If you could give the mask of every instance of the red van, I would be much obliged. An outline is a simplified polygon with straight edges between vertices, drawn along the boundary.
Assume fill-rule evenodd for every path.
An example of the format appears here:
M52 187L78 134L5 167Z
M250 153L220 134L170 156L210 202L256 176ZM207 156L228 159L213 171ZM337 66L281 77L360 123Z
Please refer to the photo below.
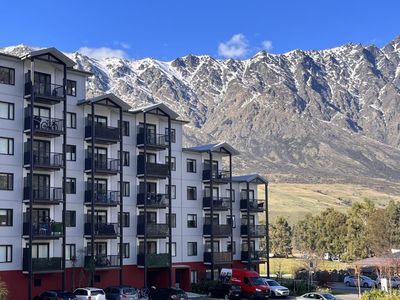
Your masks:
M264 281L257 272L243 269L232 269L230 281L235 284L239 285L241 288L242 296L253 300L258 299L265 299L270 297L270 292Z

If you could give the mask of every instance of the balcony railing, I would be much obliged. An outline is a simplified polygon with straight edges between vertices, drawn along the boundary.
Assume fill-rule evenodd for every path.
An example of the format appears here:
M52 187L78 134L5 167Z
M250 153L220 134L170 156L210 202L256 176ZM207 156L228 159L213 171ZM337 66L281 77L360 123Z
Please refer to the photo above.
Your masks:
M115 143L119 141L121 137L120 136L120 129L117 127L113 127L105 125L102 123L95 122L94 124L95 128L95 140L99 142L111 143ZM85 134L85 138L90 139L88 138L92 138L92 125L91 120L90 118L86 118Z
M96 157L94 160L95 170L95 172L102 173L108 173L115 174L119 172L120 170L120 160L118 159L106 158L100 158ZM91 170L92 168L92 158L88 156L89 156L87 151L87 158L85 160L85 170Z
M209 168L205 167L204 168L202 175L202 180L204 181L208 181L213 180L214 183L222 183L220 184L228 183L230 179L230 172L225 170L212 170L212 172Z
M99 190L95 190L94 195L94 204L96 205L111 206L115 206L119 204L120 202L120 193L119 191ZM87 183L87 188L85 192L85 204L91 204L92 200L92 192L89 187L90 183Z
M94 269L92 268L100 269L119 268L120 266L119 255L97 255L95 256L85 256L84 259L84 265L85 269Z
M48 83L39 83L35 82L34 87L34 92L35 96L37 99L35 100L42 100L40 99L59 102L63 100L65 96L64 91L64 87L65 86L56 84ZM26 73L25 76L26 79L25 84L25 96L31 96L32 83L29 79L28 73Z
M261 237L266 236L266 226L262 225L249 225L251 226L245 225L241 225L241 235L246 235L250 234L250 236L257 237Z
M40 134L50 136L58 136L63 134L64 126L64 122L62 119L45 117L35 115L33 118L33 128L34 132ZM31 121L30 110L28 106L25 110L24 129L27 130L31 130Z
M226 237L231 235L231 226L227 224L212 224L214 225L208 224L204 224L203 227L203 235L209 236L209 235L213 234L213 236L218 237Z
M146 202L145 199L145 194L143 193L138 193L137 196L137 206L143 206L146 204L147 207L152 208L166 208L168 205L168 201L167 196L166 194L154 193L147 193L146 196Z
M257 212L261 212L265 210L265 200L261 199L250 199L249 201L242 197L240 201L240 209L243 210L247 210L247 203L249 206L249 211Z
M151 148L157 148L164 149L168 147L168 143L166 135L162 134L152 134L148 133L145 139L145 133L141 132L137 134L137 145L138 147L142 147L145 145Z
M46 204L58 204L63 201L63 192L62 188L48 187L44 187L42 188L34 188L33 191L33 202L41 203ZM31 189L25 185L24 190L24 200L30 200L30 193ZM29 180L25 177L25 181Z
M118 223L95 223L94 226L94 235L97 237L112 238L116 238L119 234L119 230ZM84 226L84 235L87 236L91 236L92 228L92 223L90 222L86 222Z
M144 217L145 216L142 215L138 216L137 233L138 236L144 236L145 232L147 233L147 237L158 238L163 238L167 237L169 232L169 228L168 224L147 223L146 225L144 222Z
M63 224L60 222L48 221L44 221L46 222L34 222L32 225L32 235L34 238L41 239L57 239L61 237L63 233ZM30 234L30 224L28 215L25 212L24 216L23 229L23 236L29 236Z
M155 268L159 267L160 268L164 267L168 267L170 262L169 261L169 255L168 253L150 254L139 253L137 256L137 265L140 266L144 266L145 261L146 259L147 265L148 267L152 267Z
M213 256L211 252L204 252L204 263L212 263L212 259L215 265L216 264L227 264L231 263L232 259L231 252L215 252L214 251Z
M204 209L208 209L211 208L211 204L213 205L213 209L218 210L226 210L230 208L230 198L228 197L214 197L212 198L213 200L211 201L211 197L203 197L203 207Z
M48 258L32 258L32 270L35 274L36 273L57 272L62 270L62 258L60 257L52 257ZM23 262L23 271L28 273L29 269L29 258L27 248L24 249Z
M246 263L249 259L249 253L250 255L250 259L253 261L257 261L255 262L262 260L261 256L260 255L260 251L241 251L241 261L246 261Z
M169 174L169 165L166 164L156 163L145 162L145 159L143 155L138 155L137 162L137 174L140 175L144 175L146 170L147 176L151 177L164 178L166 178Z
M61 153L52 152L42 153L35 151L34 150L33 157L33 164L34 168L55 169L59 169L63 167L63 154ZM29 166L31 162L31 158L30 153L27 149L28 147L29 146L25 145L26 149L24 153L24 164Z

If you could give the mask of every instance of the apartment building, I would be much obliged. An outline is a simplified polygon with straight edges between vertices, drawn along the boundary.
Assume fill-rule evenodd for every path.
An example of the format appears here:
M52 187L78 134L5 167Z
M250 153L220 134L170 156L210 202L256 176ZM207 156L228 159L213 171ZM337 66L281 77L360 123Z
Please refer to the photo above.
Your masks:
M23 57L0 54L0 158L4 158L0 167L0 278L7 283L12 299L29 299L47 289L73 289L79 286L106 286L125 283L139 288L151 284L158 286L180 285L183 289L190 289L190 284L206 279L217 279L220 267L236 267L257 269L259 263L269 256L259 254L259 242L268 238L267 180L257 175L233 176L232 157L240 154L230 144L220 143L182 148L182 136L185 123L177 113L161 103L135 109L111 93L93 98L86 98L86 79L93 74L75 69L75 63L54 47L30 53ZM265 195L258 195L259 185L265 185Z

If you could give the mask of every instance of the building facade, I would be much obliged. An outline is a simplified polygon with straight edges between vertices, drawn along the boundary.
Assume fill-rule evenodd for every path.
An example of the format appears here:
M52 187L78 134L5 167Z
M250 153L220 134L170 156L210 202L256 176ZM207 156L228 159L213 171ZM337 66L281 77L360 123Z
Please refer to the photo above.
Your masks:
M217 279L220 267L256 268L269 255L259 255L259 246L262 239L268 239L267 181L258 175L233 176L232 157L239 154L231 145L220 143L182 148L182 138L185 122L179 119L179 115L162 103L134 109L114 95L108 94L86 99L86 78L92 74L74 69L74 62L56 49L50 48L33 52L23 57L0 55L0 178L0 278L8 284L11 299L28 299L47 289L73 289L79 286L105 286L123 284L141 287L147 285L166 286L179 284L183 289L190 289L190 284L206 279ZM265 185L265 195L258 195L259 185Z

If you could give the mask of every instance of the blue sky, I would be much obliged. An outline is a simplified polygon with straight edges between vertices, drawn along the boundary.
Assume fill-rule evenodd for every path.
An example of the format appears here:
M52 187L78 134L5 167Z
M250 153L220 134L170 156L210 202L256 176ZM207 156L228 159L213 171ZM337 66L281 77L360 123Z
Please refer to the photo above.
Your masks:
M99 57L111 55L135 59L147 57L168 60L191 53L196 54L206 54L221 58L227 57L246 58L263 49L273 53L282 53L295 49L323 49L338 46L348 42L367 44L374 43L381 47L400 34L400 1L394 0L346 0L200 0L57 0L47 0L27 1L8 0L2 1L0 13L2 24L0 43L1 47L23 43L33 46L54 46L61 50L70 52L78 50Z

